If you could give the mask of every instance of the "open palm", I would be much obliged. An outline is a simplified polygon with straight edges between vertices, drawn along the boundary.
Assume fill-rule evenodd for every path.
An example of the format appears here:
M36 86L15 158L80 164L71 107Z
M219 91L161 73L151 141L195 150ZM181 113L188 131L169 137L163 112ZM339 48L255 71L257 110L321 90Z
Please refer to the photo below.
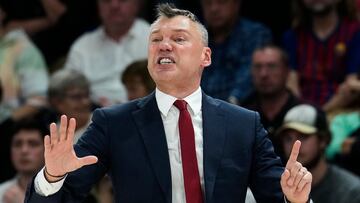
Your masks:
M93 164L97 162L97 156L89 156L78 158L75 152L73 146L73 141L75 132L76 122L74 118L70 118L68 126L68 119L64 114L61 119L59 130L57 128L56 124L52 123L50 126L50 136L47 135L44 139L45 151L45 161L46 171L53 176L62 176L70 172L78 169L83 166ZM47 179L52 179L48 177L47 175Z

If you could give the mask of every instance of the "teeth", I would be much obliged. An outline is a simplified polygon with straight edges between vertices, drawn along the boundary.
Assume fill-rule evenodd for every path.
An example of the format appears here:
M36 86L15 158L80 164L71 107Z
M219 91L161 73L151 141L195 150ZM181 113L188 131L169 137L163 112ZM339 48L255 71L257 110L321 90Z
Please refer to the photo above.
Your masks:
M160 64L170 64L174 62L170 59L168 58L164 58L160 60Z

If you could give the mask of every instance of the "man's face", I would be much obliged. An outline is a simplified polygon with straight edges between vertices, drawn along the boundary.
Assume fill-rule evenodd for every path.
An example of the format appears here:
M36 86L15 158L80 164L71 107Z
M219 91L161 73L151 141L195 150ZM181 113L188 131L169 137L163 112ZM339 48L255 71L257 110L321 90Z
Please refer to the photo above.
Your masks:
M39 131L35 129L33 130L24 129L19 131L18 133L14 135L11 145L11 155L13 164L16 170L21 173L32 174L36 173L36 171L42 167L44 163L44 151L43 140L42 136Z
M125 84L126 90L127 90L128 100L132 100L143 97L149 94L143 81L141 77L139 76L133 76L132 78L128 80Z
M182 16L177 16L172 18L161 17L152 27L150 33L148 55L148 68L151 76L159 89L164 88L164 89L175 88L179 89L183 88L187 89L199 86L202 72L204 67L210 65L211 61L211 53L210 48L204 46L199 29L196 26L196 24L186 17Z
M89 90L77 87L75 87L67 90L61 100L57 101L55 104L56 109L62 114L64 114L71 118L71 117L76 119L78 124L79 123L85 123L88 121L90 113L91 113L91 106L89 94Z
M340 0L302 0L306 8L314 14L317 15L326 14L333 9Z
M128 25L132 23L136 17L139 8L138 4L138 0L98 0L98 4L99 14L102 21L105 27L123 27L124 25Z
M278 93L286 88L286 84L288 73L288 69L285 65L281 58L281 54L280 54L279 50L272 48L267 48L262 50L257 51L253 54L252 61L252 73L254 85L257 92L261 95L266 95L271 96Z
M301 146L298 158L298 160L301 164L309 169L310 169L317 165L317 164L322 157L323 159L323 152L326 146L325 142L320 140L318 136L314 134L307 135L291 129L289 129L284 131L281 135L281 140L282 144L286 157L289 157L293 146L293 145L297 139L301 141Z
M204 17L206 22L210 29L214 30L217 29L225 29L231 27L234 22L237 18L239 14L240 0L202 0L202 5Z

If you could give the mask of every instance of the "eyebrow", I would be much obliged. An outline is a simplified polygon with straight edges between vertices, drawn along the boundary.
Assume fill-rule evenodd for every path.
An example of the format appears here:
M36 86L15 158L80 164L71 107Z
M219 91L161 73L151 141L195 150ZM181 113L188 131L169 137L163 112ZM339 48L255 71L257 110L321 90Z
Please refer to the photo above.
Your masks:
M188 30L180 28L175 28L177 29L173 29L170 31L179 32L177 33L181 32L185 33L189 35L191 35L191 34ZM155 34L160 32L160 29L155 29L149 34Z

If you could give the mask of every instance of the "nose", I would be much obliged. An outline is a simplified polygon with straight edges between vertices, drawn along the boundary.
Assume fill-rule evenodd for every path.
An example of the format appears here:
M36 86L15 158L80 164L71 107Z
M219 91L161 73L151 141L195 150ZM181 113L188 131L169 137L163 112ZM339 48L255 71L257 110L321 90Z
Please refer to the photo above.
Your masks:
M159 45L159 49L162 51L172 51L172 47L171 43L167 40L162 40L164 41L161 41Z

